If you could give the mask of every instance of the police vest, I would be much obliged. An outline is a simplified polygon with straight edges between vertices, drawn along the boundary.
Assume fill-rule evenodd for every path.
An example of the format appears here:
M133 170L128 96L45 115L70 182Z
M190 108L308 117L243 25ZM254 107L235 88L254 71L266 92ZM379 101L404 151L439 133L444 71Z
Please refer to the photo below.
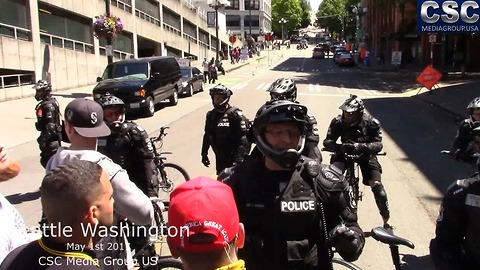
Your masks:
M250 181L246 182L248 192L244 192L245 198L239 199L244 205L241 214L241 220L248 232L246 243L247 248L258 249L261 245L261 252L270 260L277 260L276 265L280 265L284 263L303 263L306 257L315 258L311 254L315 245L319 242L317 238L323 236L318 214L319 206L322 198L318 198L315 194L314 186L315 176L310 175L305 168L305 163L298 165L285 187L279 194L278 187L264 184L271 179L261 179L261 172L259 175L257 170L246 169L244 173L252 175L241 175L245 179L258 179L254 182Z

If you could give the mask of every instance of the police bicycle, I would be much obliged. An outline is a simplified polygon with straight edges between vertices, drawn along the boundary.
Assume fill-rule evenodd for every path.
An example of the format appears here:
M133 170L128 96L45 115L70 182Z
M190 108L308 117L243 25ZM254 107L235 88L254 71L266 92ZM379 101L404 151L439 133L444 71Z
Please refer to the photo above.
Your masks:
M169 255L156 254L157 245L161 245L160 249L167 247L166 240L168 233L168 224L163 214L168 212L168 201L165 201L156 197L150 198L154 211L153 223L148 231L148 243L140 249L135 251L133 257L135 264L140 270L142 269L141 265L150 265L150 269L154 269L158 270L165 269L183 269L183 265L180 259L176 259ZM148 252L149 256L147 257L141 255ZM145 260L149 260L146 263Z
M480 156L480 153L477 152L470 155L471 160L470 162L463 160L460 159L459 161L461 161L465 163L470 165L470 166L467 172L468 176L470 177L474 176L478 174L478 170L477 166L475 162ZM455 155L449 150L441 150L441 154L448 156L454 159L455 159Z
M186 170L179 165L172 163L166 162L166 157L164 156L173 152L162 152L163 142L163 138L167 135L166 131L170 127L165 126L160 128L159 135L158 137L150 137L150 140L153 147L154 153L154 162L157 169L159 180L159 191L162 190L168 193L174 189L175 185L185 181L189 180L190 178Z
M345 178L349 184L349 192L351 197L355 203L358 208L358 202L362 200L363 195L363 191L360 191L359 185L360 181L360 173L359 166L357 162L359 160L364 156L364 153L354 154L348 153L343 154L345 161L345 169L344 174ZM387 153L382 151L375 154L375 155L380 156L385 156ZM335 152L325 148L322 148L322 151L325 151L335 153Z
M372 229L369 233L365 233L367 237L371 237L376 240L389 246L392 260L393 264L395 270L401 270L403 264L400 259L399 247L400 245L408 247L413 250L415 246L413 242L405 238L398 236L394 235L391 230L381 227L377 227ZM332 258L333 269L338 270L342 269L359 270L363 269L352 263L346 261L340 258L336 258Z

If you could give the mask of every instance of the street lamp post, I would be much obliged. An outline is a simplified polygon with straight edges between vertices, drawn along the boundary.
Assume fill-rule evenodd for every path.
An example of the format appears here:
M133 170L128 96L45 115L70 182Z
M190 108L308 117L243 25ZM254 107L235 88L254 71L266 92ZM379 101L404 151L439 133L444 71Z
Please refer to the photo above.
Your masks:
M279 22L281 25L281 29L282 43L284 39L284 24L289 21L287 20L286 19L282 17L279 21Z
M252 24L251 15L252 5L252 1L250 0L248 1L249 5L249 33L251 37L252 34Z
M113 61L113 55L110 53L113 51L112 48L112 37L109 35L108 34L106 38L107 44L106 48L107 60L108 64L112 63ZM105 0L106 13L107 17L109 17L111 12L110 9L110 0Z
M219 28L218 21L219 13L218 11L220 7L224 7L227 3L228 4L230 3L228 1L220 0L209 0L207 1L209 5L209 6L214 8L215 12L215 28L217 44L216 47L216 62L220 61L219 60L220 44L219 33L218 35Z

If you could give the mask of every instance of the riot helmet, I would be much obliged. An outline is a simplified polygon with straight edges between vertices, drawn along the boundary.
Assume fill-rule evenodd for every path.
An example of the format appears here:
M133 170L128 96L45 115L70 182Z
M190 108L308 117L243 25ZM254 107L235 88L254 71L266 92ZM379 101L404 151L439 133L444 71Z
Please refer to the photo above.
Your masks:
M97 100L97 101L101 106L104 111L104 117L105 122L110 128L113 132L119 132L125 120L125 105L123 101L119 98L115 96L110 95L106 95ZM119 117L115 120L111 121L107 119L108 117L105 112L107 108L117 108L119 109L121 113L121 117Z
M38 101L42 100L50 96L51 90L52 90L51 85L48 81L44 80L39 80L33 87L36 91L35 95L35 99Z
M363 101L355 95L350 95L350 96L346 101L345 99L344 103L338 108L342 110L342 120L347 123L349 124L353 124L359 121L363 115L365 107Z
M233 95L233 92L222 84L219 84L210 89L209 93L211 97L212 101L212 103L215 109L220 110L226 108L226 107L229 102L231 95ZM222 101L217 104L215 104L214 95L223 95L224 97L223 101Z
M304 106L294 102L286 100L276 100L274 101L270 101L261 107L256 114L253 125L253 131L256 145L261 152L268 158L272 160L280 166L286 169L292 169L297 163L304 148L306 135L306 126L307 108ZM292 123L297 124L301 132L301 135L297 147L288 149L278 150L274 149L265 139L266 125L275 123Z
M276 100L285 100L296 101L297 95L297 88L295 83L292 79L288 78L280 78L282 79L278 79L274 82L272 84L267 91L270 93L271 101Z
M479 121L480 119L479 120L475 119L474 115L474 109L480 109L480 97L476 97L468 104L467 109L471 118L471 120L475 122L475 121Z

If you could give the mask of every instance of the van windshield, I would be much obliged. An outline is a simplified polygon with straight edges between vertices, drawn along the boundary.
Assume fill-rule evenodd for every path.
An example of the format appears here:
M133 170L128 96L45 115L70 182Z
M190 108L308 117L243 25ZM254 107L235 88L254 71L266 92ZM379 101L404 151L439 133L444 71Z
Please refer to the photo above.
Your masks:
M139 79L146 80L148 77L148 63L120 63L116 64L108 65L102 77L103 80L108 79L120 79L118 80L127 79Z

